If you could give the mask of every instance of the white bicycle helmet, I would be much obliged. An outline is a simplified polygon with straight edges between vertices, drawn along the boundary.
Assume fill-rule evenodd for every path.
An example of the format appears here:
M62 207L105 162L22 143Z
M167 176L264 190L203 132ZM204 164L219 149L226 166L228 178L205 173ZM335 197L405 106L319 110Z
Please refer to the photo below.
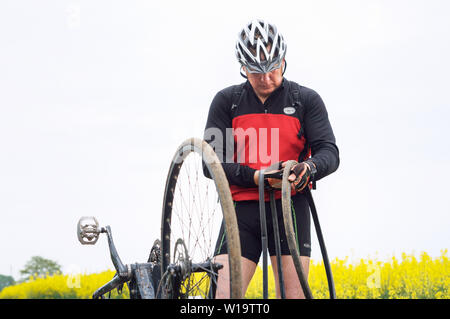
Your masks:
M239 34L236 46L236 56L241 66L245 66L249 73L266 73L279 68L283 59L285 56L287 47L283 37L278 31L275 25L269 23L263 20L253 20L246 25Z

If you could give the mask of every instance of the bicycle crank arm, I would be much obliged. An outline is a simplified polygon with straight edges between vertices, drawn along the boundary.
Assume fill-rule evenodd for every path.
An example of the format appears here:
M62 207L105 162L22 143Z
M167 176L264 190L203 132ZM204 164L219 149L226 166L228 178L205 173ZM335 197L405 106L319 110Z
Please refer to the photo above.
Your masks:
M110 252L111 259L120 277L127 277L129 274L129 270L122 262L119 256L113 240L110 226L103 227L99 227L98 222L95 217L91 216L83 216L79 221L77 227L77 233L78 239L82 245L95 245L98 240L100 233L106 233Z

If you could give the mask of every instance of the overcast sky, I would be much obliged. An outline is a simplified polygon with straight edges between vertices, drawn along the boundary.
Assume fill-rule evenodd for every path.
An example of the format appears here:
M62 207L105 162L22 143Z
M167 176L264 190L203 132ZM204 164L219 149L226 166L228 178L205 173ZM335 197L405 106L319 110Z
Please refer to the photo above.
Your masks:
M129 263L146 261L152 242L159 237L163 191L170 160L178 145L189 136L201 137L210 103L216 92L225 87L242 81L234 54L235 37L246 22L254 18L264 18L276 24L287 41L287 78L317 91L325 101L340 151L341 163L338 171L319 182L314 194L330 258L388 257L394 254L427 252L435 257L449 245L450 216L448 182L450 178L449 121L450 26L448 1L323 1L99 1L31 1L3 0L0 4L0 183L0 274L16 276L30 256L38 255L58 261L67 272L75 269L90 272L112 268L105 237L94 247L80 246L76 236L76 223L81 216L94 215L102 225L111 225L117 247L123 261ZM313 241L313 258L320 259L318 243Z

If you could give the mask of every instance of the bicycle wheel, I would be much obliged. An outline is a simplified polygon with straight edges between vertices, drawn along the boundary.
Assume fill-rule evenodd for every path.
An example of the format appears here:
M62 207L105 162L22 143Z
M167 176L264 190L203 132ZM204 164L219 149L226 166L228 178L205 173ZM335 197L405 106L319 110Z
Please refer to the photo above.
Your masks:
M298 248L293 225L292 213L291 206L291 185L288 179L291 169L298 162L290 160L292 161L287 161L285 167L283 171L282 186L282 207L284 224L285 226L286 236L289 248L297 274L305 296L308 299L312 299L313 297L309 286L300 260L299 247Z
M211 146L203 140L195 138L190 138L181 144L177 150L172 160L167 178L163 203L161 234L162 275L161 280L162 284L169 282L173 285L165 288L171 290L166 296L170 298L213 298L217 276L218 265L214 263L213 257L216 242L222 222L224 223L227 236L230 278L230 298L237 299L242 297L241 258L240 242L235 212L228 182L220 162ZM208 173L212 178L205 177L204 172Z

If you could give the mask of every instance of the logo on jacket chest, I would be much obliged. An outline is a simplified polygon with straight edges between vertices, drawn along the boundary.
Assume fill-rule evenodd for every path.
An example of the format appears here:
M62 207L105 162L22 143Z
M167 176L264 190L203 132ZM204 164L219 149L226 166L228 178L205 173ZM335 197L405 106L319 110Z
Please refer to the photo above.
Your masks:
M295 109L294 107L288 106L289 107L284 107L283 112L288 115L290 115L294 114L296 110Z

